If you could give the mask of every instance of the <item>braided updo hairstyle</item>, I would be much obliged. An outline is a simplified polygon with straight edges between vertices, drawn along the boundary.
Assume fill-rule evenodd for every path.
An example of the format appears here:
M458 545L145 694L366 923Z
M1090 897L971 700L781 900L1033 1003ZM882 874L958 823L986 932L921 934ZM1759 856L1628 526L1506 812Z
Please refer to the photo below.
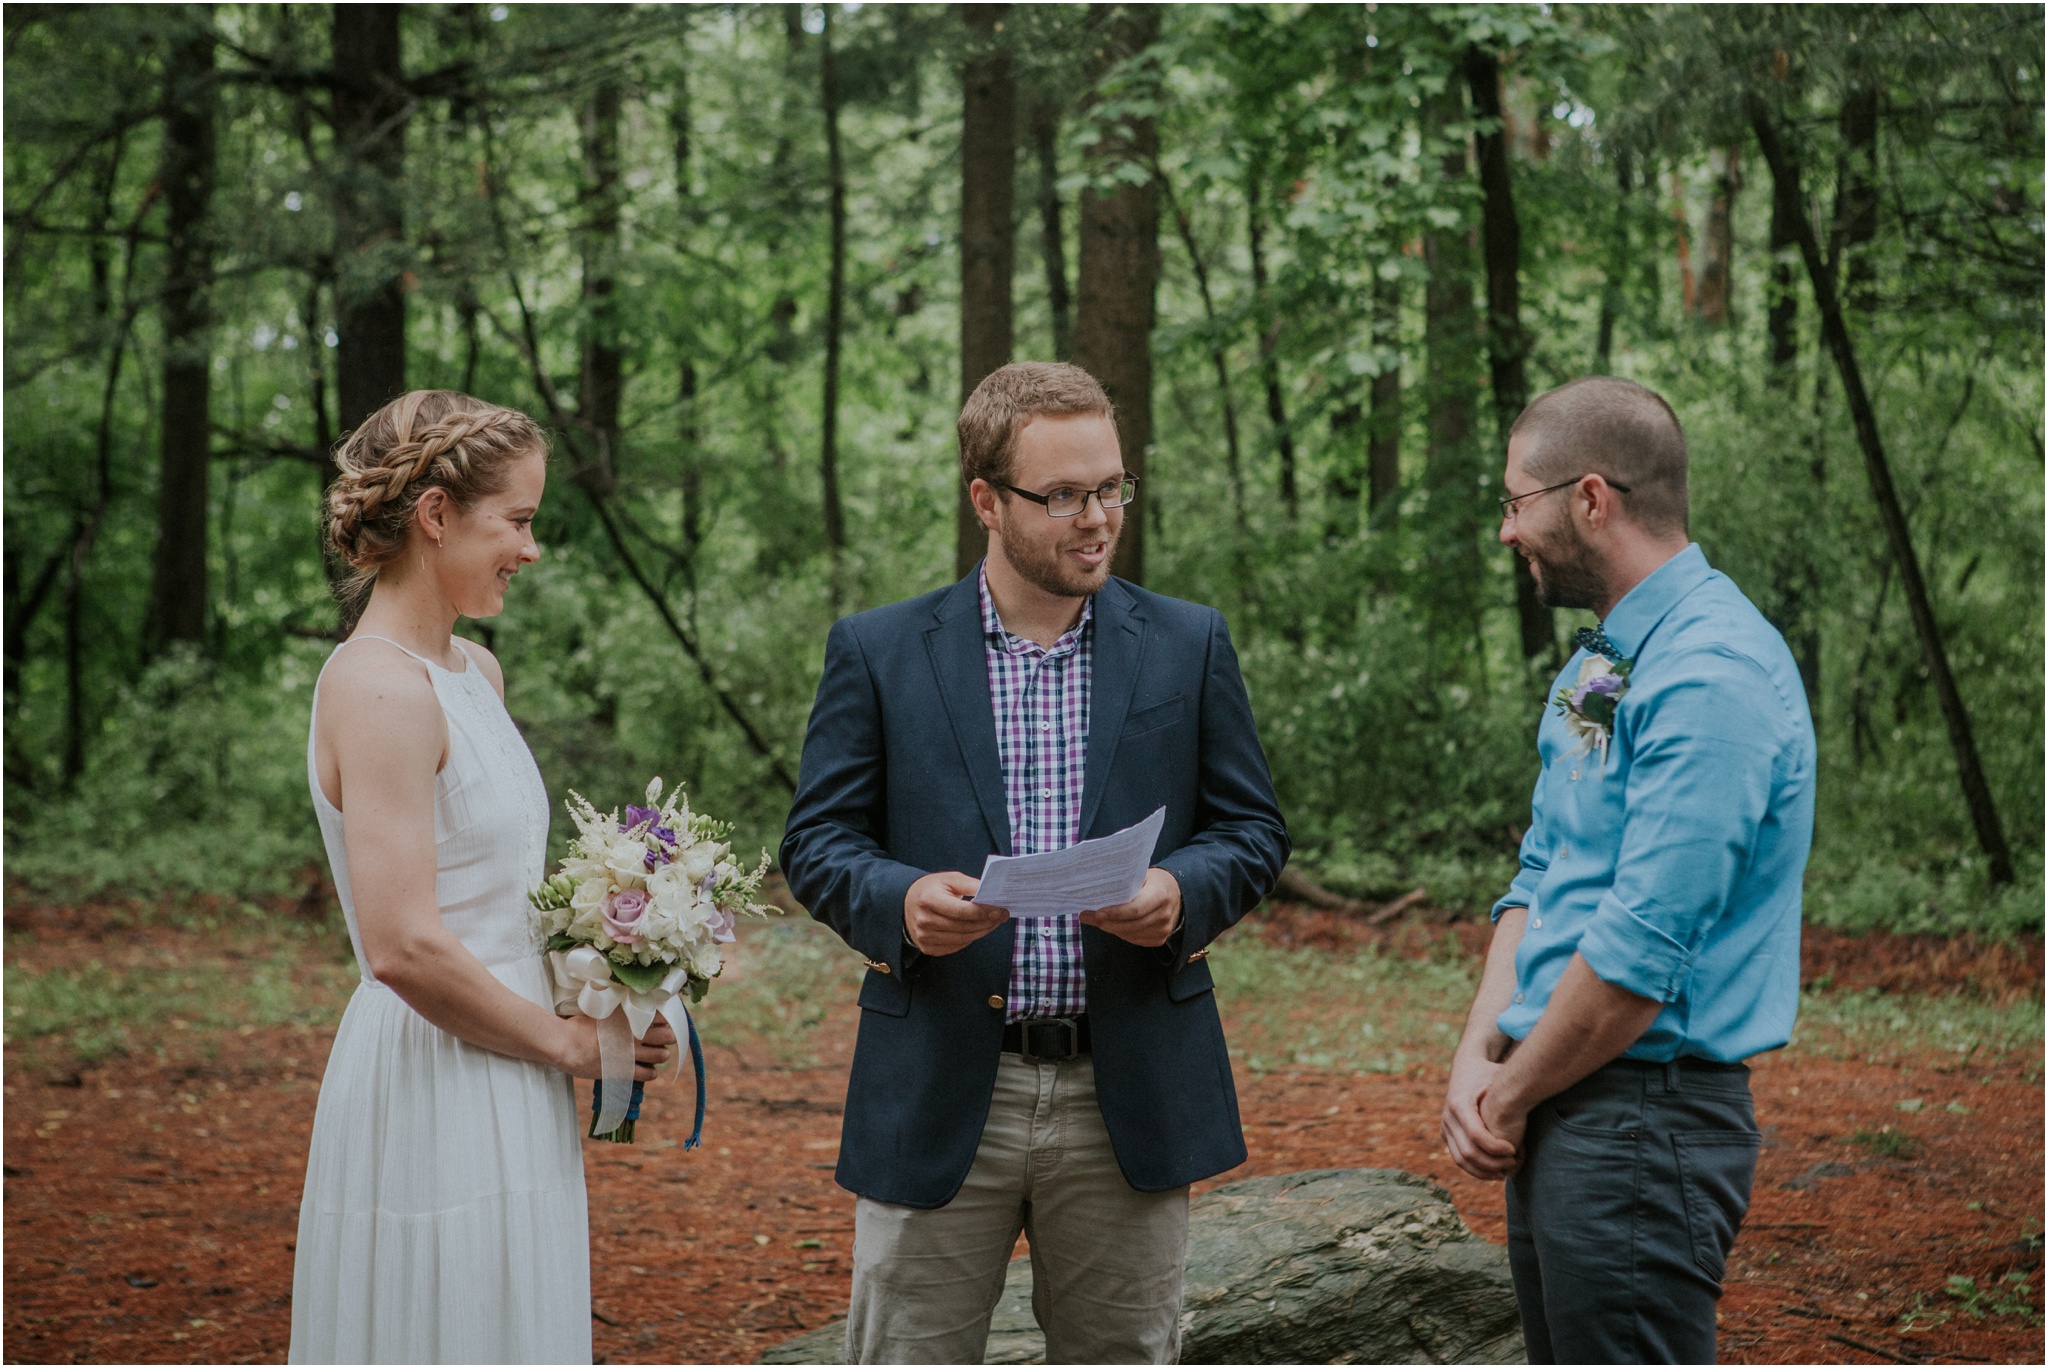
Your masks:
M389 402L363 422L334 453L340 473L327 491L326 539L332 554L351 570L335 588L347 631L359 618L380 570L403 553L422 493L440 487L462 509L506 488L510 466L523 455L548 451L545 434L527 415L452 390L413 390Z

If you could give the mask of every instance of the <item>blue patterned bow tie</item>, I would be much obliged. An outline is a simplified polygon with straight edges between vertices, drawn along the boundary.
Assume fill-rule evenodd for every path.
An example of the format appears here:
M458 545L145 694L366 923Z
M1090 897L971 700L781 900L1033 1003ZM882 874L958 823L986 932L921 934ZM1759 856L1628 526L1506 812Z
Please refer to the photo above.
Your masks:
M1611 661L1620 661L1622 654L1606 634L1601 625L1589 628L1579 628L1575 634L1576 645L1587 652L1603 656Z

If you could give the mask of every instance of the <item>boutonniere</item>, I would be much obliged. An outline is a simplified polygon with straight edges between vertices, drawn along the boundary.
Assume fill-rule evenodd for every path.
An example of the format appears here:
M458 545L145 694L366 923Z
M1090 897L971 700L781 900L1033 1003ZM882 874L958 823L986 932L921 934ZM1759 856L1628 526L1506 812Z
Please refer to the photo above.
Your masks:
M1629 678L1635 662L1633 658L1616 660L1602 654L1590 654L1583 660L1577 686L1559 688L1553 702L1572 734L1579 739L1579 754L1598 752L1603 769L1618 703L1627 691Z

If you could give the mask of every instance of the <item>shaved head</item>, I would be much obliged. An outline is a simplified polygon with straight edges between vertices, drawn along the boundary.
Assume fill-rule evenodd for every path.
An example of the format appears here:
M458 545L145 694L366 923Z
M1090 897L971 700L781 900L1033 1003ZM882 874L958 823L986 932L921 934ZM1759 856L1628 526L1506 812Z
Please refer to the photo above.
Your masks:
M1579 379L1539 396L1527 406L1511 428L1510 440L1522 440L1522 468L1530 477L1547 486L1597 472L1611 484L1628 490L1621 503L1628 516L1652 534L1685 533L1688 519L1688 455L1681 427L1669 404L1652 390L1623 379L1596 376Z

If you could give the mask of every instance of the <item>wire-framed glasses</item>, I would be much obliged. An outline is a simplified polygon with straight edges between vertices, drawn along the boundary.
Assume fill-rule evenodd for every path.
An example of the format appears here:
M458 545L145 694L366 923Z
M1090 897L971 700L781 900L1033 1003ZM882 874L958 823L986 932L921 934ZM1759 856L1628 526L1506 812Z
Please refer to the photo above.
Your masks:
M1502 521L1509 522L1515 519L1518 505L1525 501L1533 499L1545 494L1576 485L1587 476L1583 474L1570 480L1519 495L1502 497L1496 501L1500 504ZM1609 487L1623 494L1631 492L1630 487L1603 478Z

